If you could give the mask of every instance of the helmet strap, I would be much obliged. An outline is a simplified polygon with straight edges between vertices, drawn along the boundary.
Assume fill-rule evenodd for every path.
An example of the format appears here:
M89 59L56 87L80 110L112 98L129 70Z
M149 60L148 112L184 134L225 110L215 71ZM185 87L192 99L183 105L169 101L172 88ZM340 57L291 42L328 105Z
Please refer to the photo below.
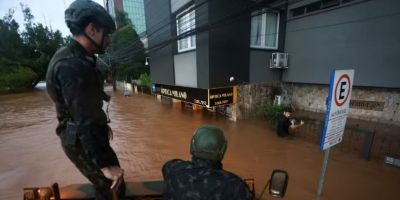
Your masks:
M103 47L104 39L104 33L102 33L102 39L100 44L98 44L90 37L84 32L83 34L92 44L97 50L98 52L96 53L101 54L103 54L105 51Z

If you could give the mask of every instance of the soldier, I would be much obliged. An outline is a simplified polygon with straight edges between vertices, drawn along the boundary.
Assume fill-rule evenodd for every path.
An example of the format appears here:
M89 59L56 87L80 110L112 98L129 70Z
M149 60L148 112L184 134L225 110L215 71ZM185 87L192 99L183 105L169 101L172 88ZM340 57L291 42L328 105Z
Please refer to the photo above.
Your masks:
M120 167L118 159L109 142L112 136L112 131L107 122L107 117L102 108L103 100L110 100L103 90L104 81L99 71L96 67L96 58L94 54L103 54L110 41L110 35L115 29L114 21L102 6L90 0L76 0L65 10L65 21L73 36L71 43L57 51L50 62L46 78L48 93L55 105L59 123L55 131L61 140L62 147L67 156L81 172L85 176L94 184L96 199L112 199L114 191L118 193L119 197L123 198L125 191L125 187L123 179L123 171Z
M178 159L171 160L165 163L162 170L166 187L164 198L170 200L218 200L248 200L253 199L253 195L244 181L236 175L230 172L223 170L221 162L224 156L227 146L227 142L222 130L214 126L207 125L201 127L196 130L192 139L190 149L192 156L192 161L185 161Z

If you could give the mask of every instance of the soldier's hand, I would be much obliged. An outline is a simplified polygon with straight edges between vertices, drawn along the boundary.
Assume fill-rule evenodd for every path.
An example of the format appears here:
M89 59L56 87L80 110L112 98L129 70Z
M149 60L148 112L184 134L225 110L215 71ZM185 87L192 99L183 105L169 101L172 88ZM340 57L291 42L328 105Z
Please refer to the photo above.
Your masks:
M106 178L112 180L112 184L110 188L111 190L116 191L121 183L122 183L124 171L123 169L117 166L109 166L111 167L107 167L101 168L101 170Z
M302 120L301 119L300 125L304 125L304 121Z

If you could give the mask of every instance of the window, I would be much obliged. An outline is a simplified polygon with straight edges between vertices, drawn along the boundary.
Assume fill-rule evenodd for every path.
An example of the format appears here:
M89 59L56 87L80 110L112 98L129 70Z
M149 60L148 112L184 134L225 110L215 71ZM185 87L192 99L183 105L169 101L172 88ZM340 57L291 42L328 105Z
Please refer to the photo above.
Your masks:
M317 11L321 9L321 2L317 1L319 2L312 3L305 6L307 14L308 13Z
M326 9L337 7L338 7L344 4L355 1L356 0L321 0L313 3L308 4L300 7L295 8L290 10L291 16L291 17L295 17L311 13Z
M278 41L279 17L279 13L266 12L262 13L258 12L254 12L251 21L251 37L250 39L251 45L249 46L257 48L276 49L278 48Z
M342 3L347 3L355 0L342 0Z
M294 17L302 15L306 14L305 13L305 7L303 6L301 7L299 7L291 10L291 16Z
M341 3L340 2L339 0L322 0L322 8L327 8L337 6Z
M195 29L195 10L191 7L187 9L178 14L176 18L177 30L177 34L178 36L187 32ZM191 50L196 48L196 35L191 35L184 38L180 39L179 39L177 44L178 46L178 52L181 52Z

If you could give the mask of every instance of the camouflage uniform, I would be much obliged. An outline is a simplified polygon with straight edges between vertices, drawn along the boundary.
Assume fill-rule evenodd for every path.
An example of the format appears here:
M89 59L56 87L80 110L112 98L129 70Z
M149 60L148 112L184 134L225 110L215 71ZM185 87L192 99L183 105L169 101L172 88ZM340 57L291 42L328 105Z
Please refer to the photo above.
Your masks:
M193 157L192 162L176 159L168 161L163 167L162 170L166 186L166 190L164 194L164 199L171 200L248 200L253 199L252 194L245 182L238 176L230 172L223 170L221 162L197 158Z
M48 94L55 104L59 123L56 130L57 135L60 137L63 149L68 157L82 173L85 176L94 184L96 191L96 199L112 199L112 194L110 188L112 181L106 178L103 174L100 169L104 167L113 166L120 166L117 157L110 145L108 135L109 128L107 124L107 117L102 109L103 101L106 97L103 88L103 80L99 71L96 67L96 60L94 56L88 55L83 47L73 39L71 44L57 51L50 62L46 78ZM121 196L125 193L125 185L121 184L119 192Z

